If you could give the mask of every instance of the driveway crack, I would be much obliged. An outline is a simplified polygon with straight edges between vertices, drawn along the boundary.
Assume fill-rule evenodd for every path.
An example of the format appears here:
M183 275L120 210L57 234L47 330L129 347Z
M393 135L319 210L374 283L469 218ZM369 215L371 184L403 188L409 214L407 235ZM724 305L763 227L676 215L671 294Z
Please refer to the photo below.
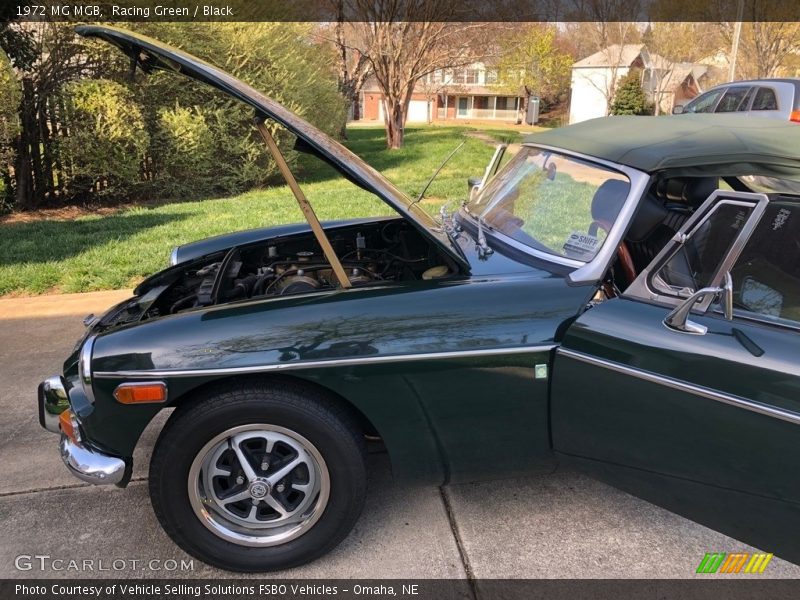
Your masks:
M477 600L479 597L477 587L477 583L456 521L449 493L445 486L439 486L440 495L447 515L450 528L455 540L461 562L466 575L472 599Z
M78 489L95 487L88 483L77 483L73 484L66 484L58 486L45 487L5 492L0 492L0 498L24 495L63 490ZM147 481L147 477L136 477L130 479L129 484L132 483Z

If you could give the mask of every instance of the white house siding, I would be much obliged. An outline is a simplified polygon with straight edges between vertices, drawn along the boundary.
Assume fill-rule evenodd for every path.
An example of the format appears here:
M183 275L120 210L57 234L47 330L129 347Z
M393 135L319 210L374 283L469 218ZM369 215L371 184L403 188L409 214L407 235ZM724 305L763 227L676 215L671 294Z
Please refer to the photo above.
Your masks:
M613 77L616 76L617 81L628 73L628 67L620 67L615 70L608 67L582 67L572 69L571 90L571 98L569 120L570 124L608 115L606 92Z

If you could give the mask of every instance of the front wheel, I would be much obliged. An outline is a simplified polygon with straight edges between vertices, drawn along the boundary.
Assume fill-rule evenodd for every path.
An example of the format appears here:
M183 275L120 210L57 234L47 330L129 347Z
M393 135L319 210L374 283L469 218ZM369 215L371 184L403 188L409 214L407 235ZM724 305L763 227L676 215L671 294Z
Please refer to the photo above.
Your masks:
M157 442L150 468L150 493L155 512L167 533L185 551L209 564L235 571L268 571L296 566L319 557L337 545L355 524L363 505L366 482L364 441L349 416L323 395L286 381L277 385L260 382L208 394L174 413Z

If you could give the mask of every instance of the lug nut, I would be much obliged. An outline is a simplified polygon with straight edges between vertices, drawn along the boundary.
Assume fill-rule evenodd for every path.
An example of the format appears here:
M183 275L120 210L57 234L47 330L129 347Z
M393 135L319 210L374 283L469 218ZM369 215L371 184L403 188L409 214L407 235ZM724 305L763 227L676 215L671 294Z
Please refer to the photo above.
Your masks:
M267 471L269 468L269 463L266 458L262 460L261 465L261 470L263 471Z
M285 485L283 483L279 483L276 487L276 491L279 493L283 493L285 489Z
M243 484L244 483L244 479L240 474L236 479L236 484L239 485Z

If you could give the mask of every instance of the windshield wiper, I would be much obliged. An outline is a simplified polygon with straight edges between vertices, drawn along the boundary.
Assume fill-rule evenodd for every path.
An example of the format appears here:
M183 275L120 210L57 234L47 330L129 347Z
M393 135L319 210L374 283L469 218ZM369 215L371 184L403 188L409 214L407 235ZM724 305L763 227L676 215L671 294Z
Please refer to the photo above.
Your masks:
M477 230L476 251L477 250L479 259L484 259L493 253L493 249L487 243L484 231L484 220L482 215L477 216L478 227Z

